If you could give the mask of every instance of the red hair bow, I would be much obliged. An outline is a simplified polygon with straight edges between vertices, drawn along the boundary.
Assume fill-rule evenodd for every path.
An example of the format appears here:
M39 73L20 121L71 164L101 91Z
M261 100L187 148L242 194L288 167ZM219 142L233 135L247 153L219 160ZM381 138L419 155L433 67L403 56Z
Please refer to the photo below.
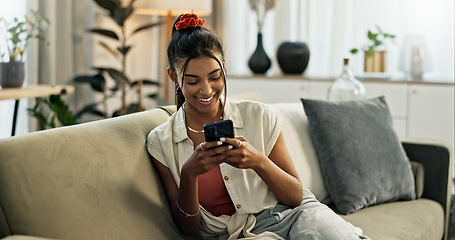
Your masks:
M184 29L190 27L197 27L201 26L205 23L205 19L199 19L199 17L195 14L189 14L187 13L180 17L179 21L175 24L176 31L177 30L179 30Z

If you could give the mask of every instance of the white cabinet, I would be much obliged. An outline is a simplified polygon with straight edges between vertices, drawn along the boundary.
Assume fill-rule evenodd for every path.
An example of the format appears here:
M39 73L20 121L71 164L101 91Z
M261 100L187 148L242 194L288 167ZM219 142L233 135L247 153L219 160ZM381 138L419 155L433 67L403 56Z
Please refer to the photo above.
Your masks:
M408 117L410 120L408 126L408 136L419 138L426 138L443 140L451 143L453 148L454 140L454 85L441 85L419 84L409 84L409 99Z
M368 98L384 95L392 115L395 128L399 136L408 137L425 138L445 141L454 146L454 84L446 83L437 83L427 82L421 83L409 81L397 81L375 80L367 79L362 81L365 85ZM302 97L325 100L327 97L327 91L334 79L310 79L299 76L279 77L253 76L255 77L229 77L228 81L228 94L239 94L247 92L258 92L264 95L267 100L271 103L284 102L298 102Z
M394 128L399 136L407 136L407 107L408 103L407 90L407 85L408 84L404 83L365 82L364 82L366 90L366 98L371 98L380 96L384 96L392 116L393 120Z
M328 91L332 83L332 81L326 81L312 80L314 81L309 81L309 88L310 90L309 97L313 99L326 100L327 100L328 95Z
M276 79L272 80L264 80L264 78L236 78L232 79L227 79L227 88L228 96L231 95L241 94L247 92L258 92L264 95L269 103L286 102L298 102L301 97L308 97L308 82L301 80Z

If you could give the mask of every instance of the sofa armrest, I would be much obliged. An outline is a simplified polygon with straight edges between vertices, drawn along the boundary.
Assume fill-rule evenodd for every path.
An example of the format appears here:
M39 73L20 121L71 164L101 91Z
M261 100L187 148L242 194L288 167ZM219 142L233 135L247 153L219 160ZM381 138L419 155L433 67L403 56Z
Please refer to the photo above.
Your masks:
M403 138L401 141L405 151L410 161L414 161L422 164L424 168L424 187L422 197L423 198L431 199L440 203L444 209L446 230L447 231L450 206L453 172L453 148L448 144L443 142L437 141L408 138ZM444 235L448 235L446 231Z
M53 240L49 238L36 237L32 236L18 235L11 235L13 236L9 236L5 238L0 239L3 240Z
M423 193L424 185L424 169L423 164L414 161L410 161L413 174L415 183L415 186L416 198L421 198Z

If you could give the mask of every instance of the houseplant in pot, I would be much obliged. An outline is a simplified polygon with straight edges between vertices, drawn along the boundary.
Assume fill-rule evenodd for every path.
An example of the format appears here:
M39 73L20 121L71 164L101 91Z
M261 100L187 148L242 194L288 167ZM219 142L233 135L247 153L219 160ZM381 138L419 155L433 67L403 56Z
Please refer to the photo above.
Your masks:
M376 31L368 30L367 34L368 42L366 45L361 48L351 48L350 52L355 55L361 50L365 51L364 52L364 72L377 72L382 73L387 71L386 67L387 65L387 51L386 49L387 45L395 39L396 35L384 32L382 30L379 26L375 25Z
M41 16L38 11L31 10L29 14L20 19L15 18L10 22L3 18L0 19L0 29L2 32L0 36L2 37L6 47L1 49L2 52L0 58L1 61L6 61L0 63L0 85L4 88L21 87L25 78L23 56L30 40L34 38L44 41L47 41L43 36L39 34L39 29L45 29L49 24L49 20Z
M81 116L87 114L99 117L113 117L141 111L144 110L143 102L144 95L162 105L164 103L156 92L148 94L144 93L144 86L149 85L157 87L161 84L156 80L148 79L130 79L126 74L127 57L133 47L133 43L130 41L136 34L152 28L161 25L161 22L151 23L146 24L137 28L132 31L126 27L126 23L130 18L135 10L134 5L135 0L132 0L127 4L123 6L122 1L106 0L94 0L103 10L107 14L103 15L116 23L116 29L94 28L89 31L102 37L110 42L102 40L99 41L100 46L105 50L120 63L121 68L117 68L108 66L94 66L93 69L97 73L90 75L81 75L74 78L74 82L89 84L94 92L102 96L100 101L86 105L77 115ZM120 98L121 108L113 111L109 108L108 99ZM132 103L128 103L126 96L129 91L137 91L137 102ZM120 96L116 93L120 91Z

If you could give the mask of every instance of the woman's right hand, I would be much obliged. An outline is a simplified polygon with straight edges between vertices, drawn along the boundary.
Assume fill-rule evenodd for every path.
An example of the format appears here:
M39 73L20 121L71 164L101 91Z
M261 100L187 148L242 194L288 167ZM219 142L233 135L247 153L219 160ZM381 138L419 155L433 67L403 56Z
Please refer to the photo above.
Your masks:
M225 157L224 154L219 154L232 148L232 146L224 145L219 141L215 141L213 142L203 142L196 147L192 154L182 167L180 178L180 186L174 185L172 188L172 193L168 194L168 198L169 198L173 207L173 214L178 224L179 228L183 233L187 234L196 235L199 228L201 216L200 217L199 202L197 188L197 182L198 176L207 172L222 163ZM167 178L172 178L172 174L168 173L169 177Z
M198 145L189 158L185 163L182 168L182 174L187 174L187 177L191 177L196 178L200 175L205 173L209 171L223 162L226 156L220 153L227 151L234 147L231 145L223 145L223 142L219 141L213 141L211 142L204 142Z

